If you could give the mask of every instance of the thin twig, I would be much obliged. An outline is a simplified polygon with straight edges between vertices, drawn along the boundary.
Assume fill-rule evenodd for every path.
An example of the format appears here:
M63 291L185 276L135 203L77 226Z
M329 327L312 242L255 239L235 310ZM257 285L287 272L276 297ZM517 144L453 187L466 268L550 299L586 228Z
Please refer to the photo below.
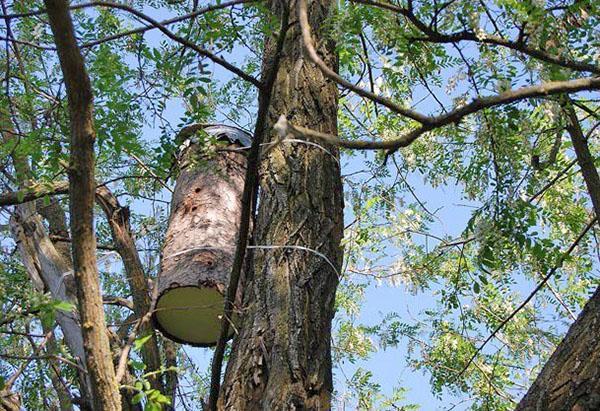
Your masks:
M29 364L45 346L51 336L53 335L54 331L52 330L47 333L42 341L38 347L34 351L33 355L28 357L24 358L26 361L11 377L6 380L2 389L9 390L18 378L24 371Z
M503 329L505 325L521 311L544 286L562 265L565 260L573 251L597 221L597 217L594 217L565 252L561 254L556 263L537 286L517 308L497 326L492 333L488 336L471 357L462 370L458 374L456 378L460 378L473 362L477 356L483 349L495 336L499 332Z

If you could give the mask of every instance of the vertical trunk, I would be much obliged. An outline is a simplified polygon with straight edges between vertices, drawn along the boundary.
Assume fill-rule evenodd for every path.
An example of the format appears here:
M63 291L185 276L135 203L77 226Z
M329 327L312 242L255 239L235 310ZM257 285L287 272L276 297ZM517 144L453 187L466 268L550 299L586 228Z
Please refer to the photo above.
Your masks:
M88 372L92 380L93 406L96 410L115 411L120 410L120 396L111 357L96 263L96 243L93 224L93 211L95 192L94 169L94 149L95 133L93 121L93 108L91 84L86 72L82 55L75 38L73 25L66 0L44 0L58 52L59 59L66 86L70 115L71 140L70 147L71 152L69 169L70 221L74 273L76 282L85 352Z
M594 164L594 160L589 148L572 103L569 101L563 106L567 117L567 122L566 129L571 139L576 156L577 162L579 166L591 199L596 216L600 218L600 177Z
M50 204L45 204L45 201L41 199L35 202L37 211L48 223L48 233L53 241L54 246L64 259L72 266L71 252L69 243L65 241L57 241L53 239L53 235L59 238L69 238L68 226L65 213L61 206L56 198L50 199Z
M179 383L178 379L178 375L176 371L167 371L165 378L165 390L164 394L170 398L171 398L171 405L166 409L171 410L176 410L176 401L177 388ZM165 357L165 364L167 368L177 367L177 355L178 349L177 344L165 338L163 341L163 346Z
M600 409L600 286L586 305L576 321L572 324L564 338L543 368L528 392L518 405L517 410L556 410L583 411ZM566 115L567 124L566 128L571 138L575 152L578 165L579 165L593 205L596 217L600 216L600 178L578 119L571 103L567 100L563 106Z
M600 289L599 287L586 305L576 321L572 324L563 340L556 349L516 409L520 411L583 411L600 409Z
M220 409L329 409L332 389L330 342L334 299L342 257L340 245L342 234L342 190L336 148L325 147L328 152L307 145L282 143L268 153L261 166L261 198L256 231L257 245L292 246L290 247L255 251L254 277L245 290L245 314L233 347L219 401ZM335 84L327 80L316 66L303 58L303 49L298 23L289 28L269 110L269 131L282 113L294 123L332 134L337 134L337 89ZM332 67L338 67L333 43L323 38L320 31L324 21L335 1L312 1L309 5L309 20L323 59ZM290 7L290 20L294 21L298 12L295 0L272 2L272 10L276 13L282 7ZM266 54L273 52L273 44L266 44ZM320 255L306 249L317 251Z

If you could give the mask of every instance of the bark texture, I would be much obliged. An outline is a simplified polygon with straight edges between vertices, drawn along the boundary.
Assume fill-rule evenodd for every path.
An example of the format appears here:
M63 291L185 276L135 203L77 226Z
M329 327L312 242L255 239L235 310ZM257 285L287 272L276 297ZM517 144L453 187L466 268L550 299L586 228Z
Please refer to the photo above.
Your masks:
M18 393L15 393L9 390L4 390L0 390L0 411L21 411L21 399Z
M330 408L332 385L330 343L334 298L338 280L336 272L323 257L300 248L279 248L267 250L255 250L254 277L246 287L242 323L234 342L218 404L220 409L245 410L272 410L295 409L324 410ZM298 246L319 251L339 270L343 258L340 243L342 236L342 190L336 148L325 146L329 153L309 145L282 143L268 153L261 163L261 193L256 232L257 245ZM281 7L290 7L290 26L274 87L268 119L269 140L274 140L273 125L282 113L295 123L326 133L337 134L337 89L335 84L325 78L319 68L305 59L297 18L296 1L272 1L271 9L275 15L280 15ZM321 29L334 1L311 1L308 7L310 23L322 58L331 67L338 68L333 43L323 38ZM269 61L276 45L270 40L265 46L265 61Z
M179 384L178 377L178 373L174 371L168 371L165 376L165 389L164 394L172 400L169 410L175 410L177 405L176 400L177 389ZM177 357L178 347L175 343L167 339L163 339L163 346L165 357L165 364L166 368L177 367L178 361Z
M0 196L0 206L17 204L34 200L43 197L47 195L64 194L68 192L68 182L55 182L57 183L39 184L35 184L29 185L26 189L19 191L15 191L4 193Z
M600 177L594 164L594 160L583 132L576 113L570 101L564 107L567 119L566 129L570 136L576 155L577 163L579 166L592 202L596 216L600 218Z
M591 411L600 409L600 288L598 288L577 319L568 330L567 334L543 368L536 380L517 407L517 411Z
M202 155L198 144L192 142L180 155L179 172L171 204L171 214L162 253L161 267L158 279L158 298L154 315L154 322L164 335L177 342L199 346L213 345L218 340L220 321L219 317L223 312L223 296L229 282L241 212L241 200L247 159L242 153L229 151L219 152L209 158ZM192 305L185 307L184 296L189 294Z
M538 376L528 392L518 405L517 410L538 411L588 411L600 409L600 286L586 305ZM593 205L596 216L600 216L600 178L575 111L570 101L566 100L563 105L567 123L566 128L571 138L577 159Z
M93 224L93 211L95 191L94 169L95 165L94 152L95 133L93 121L93 101L90 81L85 68L83 58L75 38L73 25L66 0L44 0L58 53L66 87L70 116L71 139L70 144L69 187L70 201L70 226L72 238L72 250L74 271L88 373L92 381L93 408L97 410L116 411L120 409L120 396L112 361L101 296L96 261L96 243Z
M151 311L151 300L143 268L131 229L128 207L122 207L115 196L104 185L96 189L96 200L106 214L115 247L123 262L130 291L132 295L134 312L139 320ZM161 363L158 342L154 331L148 322L143 322L139 334L144 336L152 334L151 338L143 345L141 351L143 360L149 372L159 370ZM163 388L160 376L156 376L150 379L152 386L162 392Z

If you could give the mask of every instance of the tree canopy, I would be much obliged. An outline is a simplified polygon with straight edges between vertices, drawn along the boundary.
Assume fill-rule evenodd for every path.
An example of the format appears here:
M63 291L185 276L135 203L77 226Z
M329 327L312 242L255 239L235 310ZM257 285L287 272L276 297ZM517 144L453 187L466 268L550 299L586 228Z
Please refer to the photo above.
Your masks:
M235 0L201 4L196 0L133 0L126 2L72 2L69 7L93 95L95 132L95 188L108 190L94 217L99 277L109 340L131 401L153 411L175 401L179 410L205 407L210 387L210 366L201 353L154 336L138 318L148 310L152 278L156 277L177 169L173 165L182 128L196 123L225 123L253 133L262 115L258 95L268 87L268 69L263 61L264 42L295 26L304 51L299 64L315 65L323 77L338 84L337 136L294 123L285 110L270 134L279 136L255 151L259 174L277 180L277 175L259 166L263 156L276 146L308 146L335 156L328 147L339 147L344 197L344 255L335 302L332 343L334 384L333 407L365 409L434 409L509 410L516 406L599 284L598 188L589 182L599 163L600 3L594 0L393 1L339 0L327 15L316 42L306 0L298 0L287 25L263 0ZM59 320L75 311L74 300L30 274L37 263L23 260L24 236L15 231L13 221L27 222L27 205L33 203L66 268L77 262L68 251L81 233L67 229L74 216L68 209L71 135L69 80L61 66L45 3L33 0L1 1L0 32L0 131L3 137L0 149L0 393L19 395L24 409L67 409L85 395L65 326ZM125 220L140 258L128 263L115 233ZM338 63L321 59L321 41L333 42ZM221 143L204 135L203 148L210 153L222 149ZM129 207L126 219L110 220L114 213ZM71 282L67 268L60 278ZM394 359L384 364L376 358Z

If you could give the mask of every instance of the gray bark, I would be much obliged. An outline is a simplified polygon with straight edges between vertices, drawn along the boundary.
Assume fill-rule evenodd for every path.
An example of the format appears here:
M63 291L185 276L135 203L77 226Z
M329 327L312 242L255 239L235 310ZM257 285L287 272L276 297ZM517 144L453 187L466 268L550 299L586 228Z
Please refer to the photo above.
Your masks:
M26 203L16 207L15 212L10 220L11 235L17 244L20 256L28 274L37 290L41 292L49 292L54 299L70 302L76 305L75 291L72 267L57 250L50 239L39 214L35 213L35 203ZM56 319L62 330L66 344L80 366L85 369L85 354L78 311L70 312L60 311L56 312ZM91 389L91 382L85 373L79 372L79 380L83 398L90 399Z

